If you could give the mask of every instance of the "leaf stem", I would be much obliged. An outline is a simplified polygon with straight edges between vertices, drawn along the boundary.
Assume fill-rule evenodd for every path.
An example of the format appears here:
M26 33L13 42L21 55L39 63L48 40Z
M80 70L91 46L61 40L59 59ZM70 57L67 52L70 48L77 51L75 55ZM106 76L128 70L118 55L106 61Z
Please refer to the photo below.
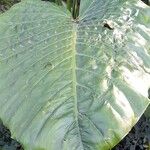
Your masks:
M72 0L67 0L67 9L71 12Z
M74 19L76 19L78 17L79 11L78 0L74 0L73 3L73 9L72 14Z

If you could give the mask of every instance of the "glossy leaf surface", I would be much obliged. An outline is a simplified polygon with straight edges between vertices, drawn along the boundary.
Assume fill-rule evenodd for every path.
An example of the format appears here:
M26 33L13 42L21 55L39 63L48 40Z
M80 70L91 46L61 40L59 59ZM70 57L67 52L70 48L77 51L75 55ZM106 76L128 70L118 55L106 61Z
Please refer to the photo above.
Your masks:
M69 11L62 7L46 2L42 2L39 0L25 0L12 8L7 12L0 16L0 117L6 126L10 129L13 138L15 138L23 144L25 150L99 150L110 149L124 137L138 120L150 102L147 97L148 89L150 85L150 49L149 45L150 37L150 12L149 7L139 1L133 0L129 2L125 0L90 0L81 0L80 16L78 20L73 20Z

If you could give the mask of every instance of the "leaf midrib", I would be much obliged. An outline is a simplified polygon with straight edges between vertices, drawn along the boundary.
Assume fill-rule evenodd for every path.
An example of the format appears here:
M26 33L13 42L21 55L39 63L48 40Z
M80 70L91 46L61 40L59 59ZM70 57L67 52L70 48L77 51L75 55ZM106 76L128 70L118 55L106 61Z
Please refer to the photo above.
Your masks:
M77 76L76 72L77 68L76 56L77 54L76 50L77 36L77 28L78 24L77 23L73 23L73 38L74 36L73 41L73 50L72 57L73 55L72 60L73 58L72 62L72 66L73 82L73 88L74 104L75 120L77 124L77 128L80 140L80 143L82 147L82 150L84 150L84 148L81 135L79 124L79 120L78 117L79 113L78 106L77 91Z

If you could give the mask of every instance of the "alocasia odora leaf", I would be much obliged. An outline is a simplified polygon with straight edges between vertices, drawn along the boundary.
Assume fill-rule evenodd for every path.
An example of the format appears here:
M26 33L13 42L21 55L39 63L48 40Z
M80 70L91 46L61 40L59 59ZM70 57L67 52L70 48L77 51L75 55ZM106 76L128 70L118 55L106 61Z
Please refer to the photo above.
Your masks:
M81 0L80 13L78 20L73 20L69 11L62 7L47 2L43 2L39 0L24 0L5 13L0 16L0 117L5 125L10 129L12 136L23 144L25 150L104 150L110 149L124 137L138 120L148 105L149 101L147 95L150 83L150 8L140 1L134 0Z

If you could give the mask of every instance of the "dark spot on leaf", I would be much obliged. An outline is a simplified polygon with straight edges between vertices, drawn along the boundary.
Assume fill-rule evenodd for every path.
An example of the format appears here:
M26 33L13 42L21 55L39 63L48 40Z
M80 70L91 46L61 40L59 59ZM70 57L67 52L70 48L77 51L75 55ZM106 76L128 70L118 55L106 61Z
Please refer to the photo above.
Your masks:
M52 68L52 63L51 62L47 62L44 66L44 70L46 68Z
M18 28L16 24L14 28L15 30L16 33L18 30Z
M104 27L110 29L108 30L113 30L115 28L111 27L107 22L106 24L105 22Z

